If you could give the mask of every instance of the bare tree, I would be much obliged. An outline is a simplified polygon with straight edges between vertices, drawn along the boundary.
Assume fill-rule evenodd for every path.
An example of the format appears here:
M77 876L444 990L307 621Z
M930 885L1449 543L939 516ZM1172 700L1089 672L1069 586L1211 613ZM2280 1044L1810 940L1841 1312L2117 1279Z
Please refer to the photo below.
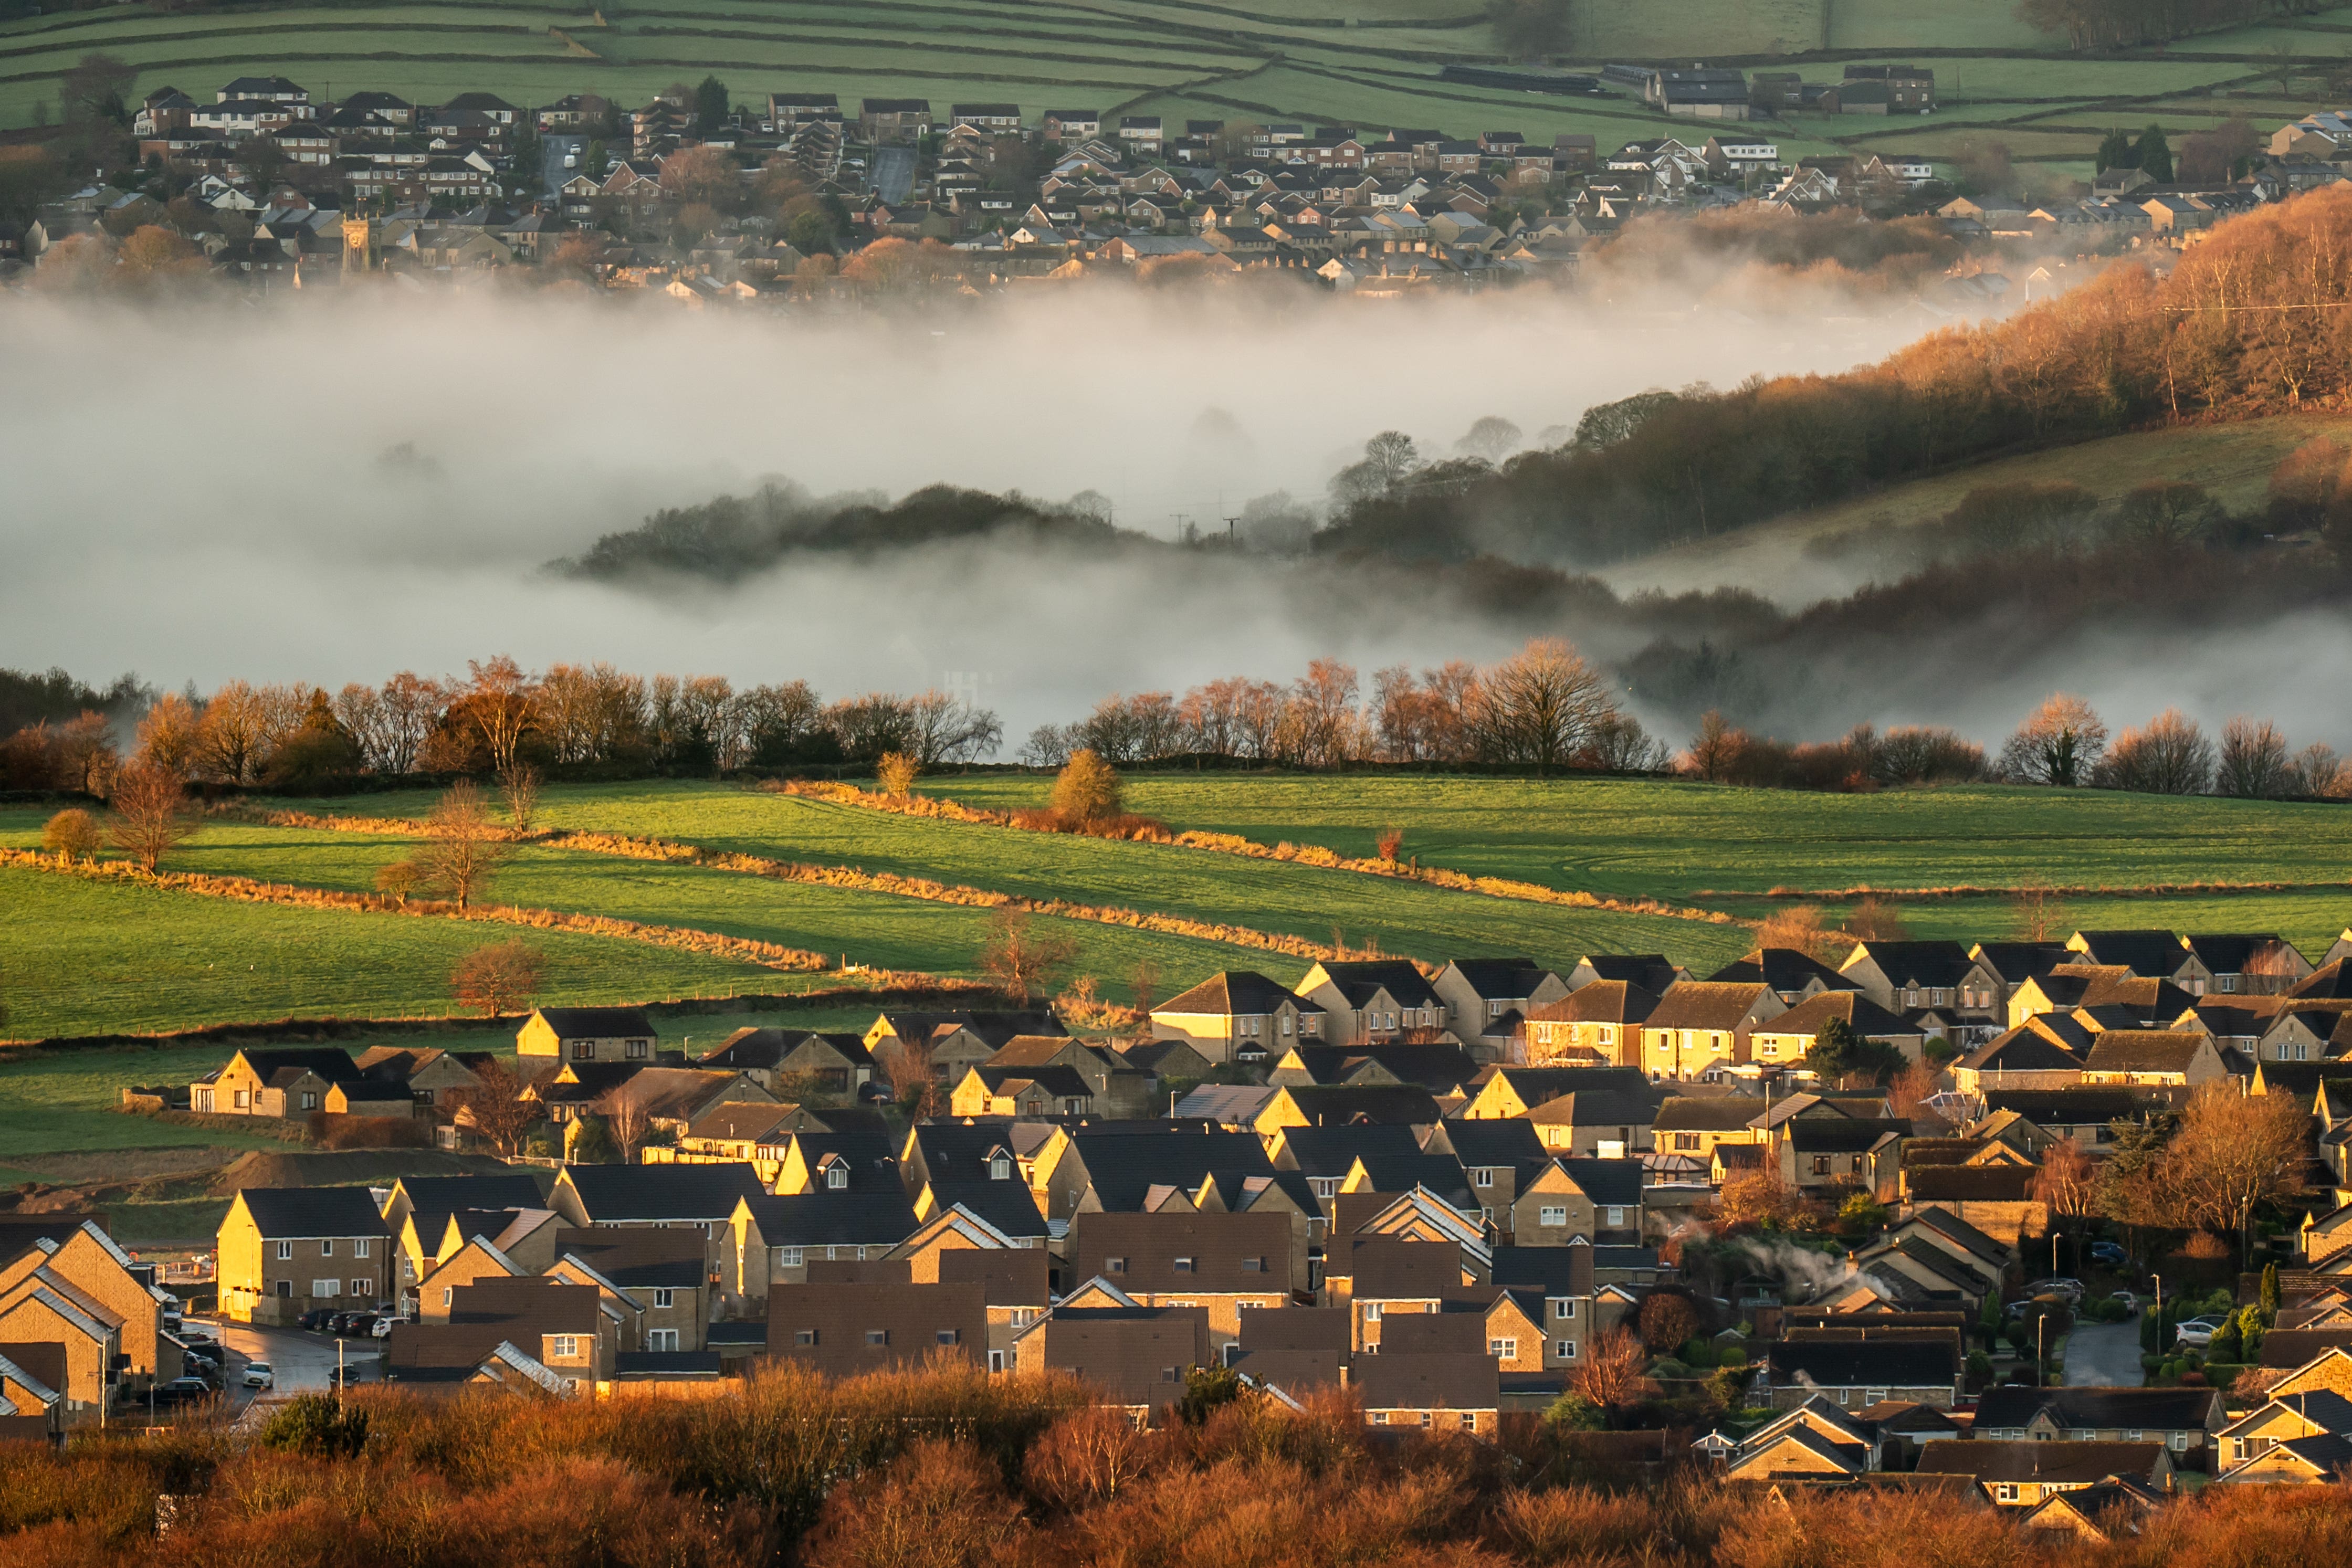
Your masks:
M2072 788L2088 782L2105 748L2109 733L2095 711L2082 699L2061 692L2045 700L2008 740L2000 761L2003 774L2018 781Z
M164 855L195 833L198 825L178 776L162 768L142 765L122 770L114 781L109 832L111 842L151 873L157 872Z
M405 909L408 899L425 879L425 872L415 859L405 859L380 867L373 879L376 890L394 898L401 908Z
M1482 754L1495 760L1534 763L1540 771L1565 765L1590 743L1599 726L1616 713L1601 678L1569 642L1555 638L1538 638L1505 663L1481 673L1471 693L1471 727Z
M467 1123L503 1156L510 1158L520 1152L524 1137L542 1112L537 1101L523 1098L528 1081L504 1061L493 1058L472 1067L473 1085L449 1092L448 1102L461 1113L460 1120Z
M2098 776L2100 783L2128 790L2178 795L2203 793L2213 781L2215 749L2198 725L2177 708L2168 708L2141 729L2123 731L2101 763Z
M2269 720L2256 721L2242 716L2232 717L2224 727L2214 786L2217 794L2251 799L2269 799L2288 793L2295 770L2289 762L2285 737Z
M541 988L546 962L541 950L520 938L478 946L462 957L452 971L452 992L462 1004L480 1009L487 1015L517 1012L527 1007Z
M1131 973L1129 984L1133 1008L1136 1013L1146 1021L1160 996L1162 978L1159 964L1147 957L1138 960Z
M206 770L231 784L243 784L257 775L262 762L270 715L260 694L244 681L231 681L215 692L205 706L195 748L197 763Z
M459 779L436 804L426 823L426 836L415 860L422 873L418 887L446 893L463 912L475 894L494 873L509 852L505 835L492 821L482 793L469 779Z
M1891 1080L1887 1086L1887 1099L1891 1113L1898 1119L1909 1120L1920 1113L1922 1106L1939 1091L1939 1076L1934 1067L1923 1061L1909 1063Z
M513 833L518 838L528 836L533 830L541 800L541 779L538 769L528 765L518 765L508 768L499 775L499 783Z
M936 1113L940 1096L931 1048L928 1040L900 1040L898 1049L886 1056L886 1066L896 1104L908 1118L916 1120Z
M1050 994L1076 957L1077 943L1066 933L1041 928L1028 912L1010 906L997 908L989 920L989 936L979 957L979 967L1016 1005L1025 1005L1034 994Z
M1585 1354L1572 1375L1576 1392L1603 1409L1613 1410L1633 1403L1641 1381L1644 1360L1640 1342L1631 1333L1619 1327L1594 1337L1585 1347Z
M1702 716L1700 727L1691 742L1684 762L1685 770L1708 782L1727 782L1748 742L1744 733L1731 726L1719 710L1709 710Z
M970 762L995 754L1003 739L1003 727L998 716L932 689L913 699L909 706L914 754L919 762L930 767L948 762Z
M421 749L450 699L449 689L441 682L404 671L386 682L379 694L381 757L375 764L381 772L402 776L414 770Z
M598 1103L611 1137L621 1151L624 1164L634 1164L653 1130L649 1092L634 1080L608 1092Z
M2200 1088L2182 1114L2179 1131L2166 1147L2158 1169L2159 1189L2168 1195L2179 1218L2211 1232L2235 1230L2243 1239L2258 1206L2298 1192L2311 1134L2311 1117L2299 1100L2287 1095L2246 1096L2227 1080Z
M2020 940L2041 943L2059 941L2071 926L2071 916L2053 890L2038 876L2029 876L2020 884L2013 897L2017 909L2017 936Z
M2061 1220L2074 1222L2073 1228L2079 1232L2080 1222L2096 1210L2099 1186L2092 1162L2073 1137L2055 1139L2044 1152L2032 1187L2033 1197Z
M885 795L894 799L906 799L911 792L912 786L919 769L919 765L915 758L900 751L891 751L884 754L877 765L877 782Z
M178 694L166 693L152 705L137 728L137 759L184 779L199 762L201 745L201 716L195 706Z
M536 724L537 685L510 656L501 654L487 662L468 661L470 681L465 692L466 714L478 732L495 769L502 773L513 766L516 749L523 735Z
M2288 793L2320 798L2339 798L2352 791L2352 773L2327 745L2315 742L2299 753L2291 767L2291 776L2285 787Z

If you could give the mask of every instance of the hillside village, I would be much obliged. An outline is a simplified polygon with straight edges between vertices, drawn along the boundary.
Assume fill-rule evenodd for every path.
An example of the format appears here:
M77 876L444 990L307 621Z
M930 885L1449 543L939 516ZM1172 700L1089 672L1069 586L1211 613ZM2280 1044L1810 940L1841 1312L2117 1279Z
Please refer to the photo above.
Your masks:
M996 1374L1072 1373L1139 1424L1222 1384L1291 1405L1344 1388L1371 1427L1495 1434L1517 1416L1584 1426L1629 1462L1784 1485L1930 1487L2074 1531L2205 1483L2327 1481L2352 1455L2352 1084L2328 1074L2352 1030L2352 930L2315 960L2273 936L2081 930L2063 942L1861 941L1835 968L1798 948L1765 947L1702 979L1657 955L1591 955L1553 968L1523 958L1318 962L1291 987L1254 972L1221 972L1160 1003L1124 1039L1075 1034L1053 1010L881 1010L861 1033L748 1028L689 1061L639 1009L541 1007L522 1022L514 1058L430 1049L250 1046L194 1084L125 1090L134 1105L387 1130L499 1160L474 1175L404 1176L385 1186L246 1187L219 1228L214 1283L222 1322L379 1338L384 1381L427 1396L466 1388L583 1400L636 1389L725 1396L731 1382L782 1363L839 1376L949 1360ZM53 1437L224 1377L218 1346L183 1329L178 1300L90 1214L0 1216L0 1416L16 1436ZM2226 1243L2160 1252L2145 1224L2090 1239L2097 1172L2233 1108L2275 1103L2289 1156L2233 1272ZM2070 1340L2138 1320L2143 1379L2087 1385L2063 1373Z
M1015 105L773 90L744 101L714 78L631 109L589 94L530 107L473 90L432 105L374 90L331 99L282 76L236 78L206 102L165 86L121 109L120 158L111 174L43 204L29 223L0 220L0 282L124 267L212 277L256 289L321 287L376 273L415 282L531 277L604 288L662 292L688 305L803 301L943 285L971 290L1101 275L1276 273L1364 298L1536 281L1572 285L1585 258L1638 216L1733 210L1927 218L1967 248L1923 301L1951 313L1997 304L2018 271L2140 246L2179 247L2230 214L2343 178L2352 131L2341 113L2318 113L2196 171L2148 147L2147 167L2106 167L2087 194L2040 202L1967 183L1958 172L1908 154L1785 155L1770 132L1783 112L1862 117L1935 111L1932 67L1852 65L1838 80L1806 83L1798 73L1612 65L1600 78L1548 78L1534 90L1622 96L1657 112L1658 134L1610 147L1576 132L1535 143L1514 130L1185 120L1064 108L1029 118Z

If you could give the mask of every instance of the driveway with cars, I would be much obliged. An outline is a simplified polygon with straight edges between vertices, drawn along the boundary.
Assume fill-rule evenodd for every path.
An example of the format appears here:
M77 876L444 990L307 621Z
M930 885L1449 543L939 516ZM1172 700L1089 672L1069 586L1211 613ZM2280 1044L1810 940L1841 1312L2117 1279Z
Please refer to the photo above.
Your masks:
M337 1363L337 1341L329 1335L294 1329L250 1325L231 1322L213 1327L231 1351L229 1378L233 1392L249 1398L254 1391L240 1388L246 1363L257 1360L268 1363L273 1370L276 1393L328 1392ZM381 1340L363 1337L342 1342L344 1358L354 1383L379 1381L381 1375Z

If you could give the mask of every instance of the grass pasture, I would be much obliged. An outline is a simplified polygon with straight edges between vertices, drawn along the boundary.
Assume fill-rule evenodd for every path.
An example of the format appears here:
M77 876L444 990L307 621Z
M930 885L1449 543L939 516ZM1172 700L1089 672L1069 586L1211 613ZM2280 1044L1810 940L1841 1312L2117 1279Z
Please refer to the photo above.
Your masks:
M1031 119L1076 99L1102 112L1292 119L1368 128L1428 124L1465 135L1507 125L1540 141L1565 131L1622 140L1657 134L1671 122L1626 99L1579 99L1475 88L1438 79L1444 64L1501 58L1482 6L1470 0L1272 0L1256 7L1203 0L641 0L596 11L572 2L403 0L386 5L234 5L189 16L118 6L0 23L0 129L31 124L37 105L57 118L57 75L86 52L103 49L140 68L133 96L169 82L202 99L238 74L285 73L322 93L379 88L426 101L474 88L529 105L586 90L634 104L672 82L718 73L745 103L773 89L833 90L849 106L864 95L1014 100ZM1932 119L1796 116L1769 128L1791 156L1855 144L1945 152L1970 127L2012 137L2020 157L2086 161L2102 127L2178 112L2182 130L2210 122L2214 94L2270 89L2288 109L2263 105L2264 120L2311 108L2315 79L2278 90L2273 50L2292 47L2318 71L2352 51L2352 7L2178 40L2170 48L2083 58L2019 21L2011 6L1963 0L1702 0L1670 7L1638 0L1597 0L1578 8L1568 65L1706 57L1832 79L1854 58L1918 58L1936 67L1945 109Z

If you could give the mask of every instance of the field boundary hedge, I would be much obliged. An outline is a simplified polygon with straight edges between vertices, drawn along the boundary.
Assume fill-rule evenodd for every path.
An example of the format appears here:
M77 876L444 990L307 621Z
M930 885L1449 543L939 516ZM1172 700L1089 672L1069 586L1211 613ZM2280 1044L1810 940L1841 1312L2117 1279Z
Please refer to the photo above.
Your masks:
M1625 900L1518 881L1380 860L1348 857L1322 846L1280 842L1271 846L1234 834L1143 829L1123 836L1129 841L1148 842L1409 882L1508 901L1681 919L1722 925L1757 925L1721 911L1675 905L1654 899ZM900 814L1034 831L1012 813L968 807L945 798L888 796L849 785L794 779L781 786L784 794Z
M1027 913L1183 936L1320 961L1377 955L1377 949L1358 951L1305 938L1243 926L1057 899L1045 899L890 873L869 873L859 868L784 861L657 838L603 832L565 831L531 835L525 841L543 847L699 867L799 883L877 893L959 906L1018 909ZM420 825L373 818L345 818L295 811L230 812L270 825L336 831L395 832L421 836Z

